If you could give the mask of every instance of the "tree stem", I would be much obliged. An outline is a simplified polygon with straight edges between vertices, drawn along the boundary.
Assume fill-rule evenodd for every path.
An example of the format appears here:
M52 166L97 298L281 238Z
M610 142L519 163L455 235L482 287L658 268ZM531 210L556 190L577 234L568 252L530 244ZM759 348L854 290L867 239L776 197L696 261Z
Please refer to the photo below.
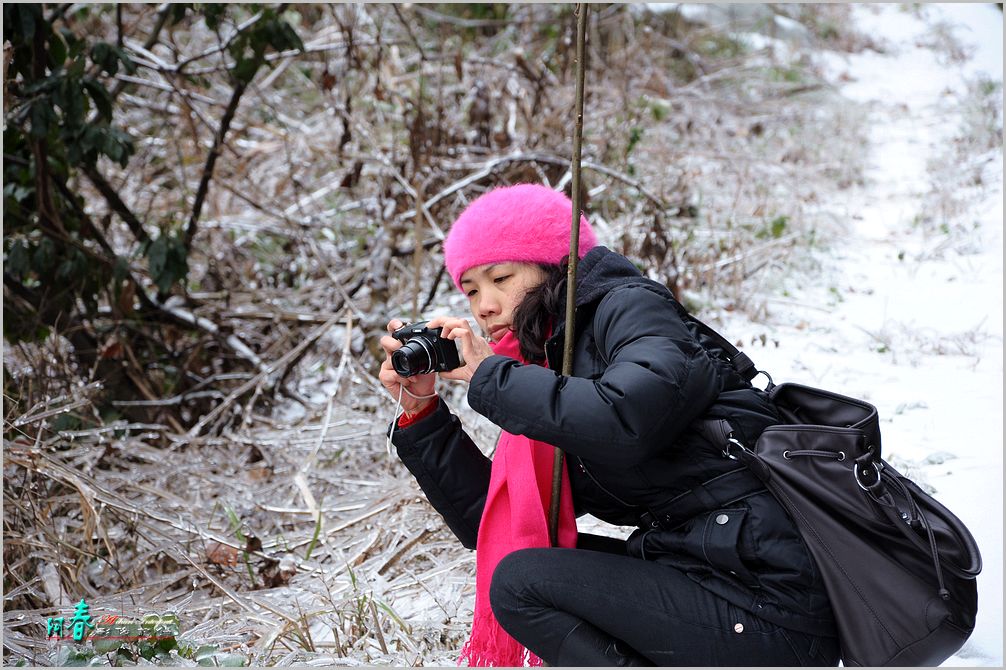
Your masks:
M243 81L237 81L230 100L222 118L211 149L208 155L196 195L191 215L187 227L184 242L186 253L190 250L192 241L196 233L201 212L213 174L217 159L222 151L227 132L234 117L242 96L247 87L247 83Z
M586 21L589 5L585 3L579 3L577 9L576 68L573 151L571 168L572 180L572 213L569 260L567 272L567 282L565 328L562 376L571 376L574 342L576 274L579 244L579 232L582 203L580 178L585 68L585 43ZM557 446L554 455L552 490L549 520L551 546L557 546L560 503L564 454Z

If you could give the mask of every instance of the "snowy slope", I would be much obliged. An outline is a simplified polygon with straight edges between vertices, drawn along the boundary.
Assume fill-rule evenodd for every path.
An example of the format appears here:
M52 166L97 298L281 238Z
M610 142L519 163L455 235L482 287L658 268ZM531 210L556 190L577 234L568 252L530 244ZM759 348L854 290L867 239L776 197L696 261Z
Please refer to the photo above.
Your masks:
M1003 168L1001 148L965 157L959 149L969 130L966 117L968 84L981 74L1002 82L1003 16L994 5L924 5L915 13L887 4L855 6L859 26L886 46L884 55L872 51L828 58L831 81L843 80L842 95L868 106L871 129L865 185L836 194L827 206L849 224L848 234L828 251L823 271L783 297L766 295L771 312L766 322L752 323L739 314L727 316L722 329L746 343L765 335L768 346L746 348L759 367L771 371L776 380L810 384L870 400L881 411L885 457L901 471L935 490L936 497L962 518L975 535L983 554L978 623L973 636L947 666L1002 666L1003 478ZM960 59L946 59L943 50L931 47L948 34L963 47Z

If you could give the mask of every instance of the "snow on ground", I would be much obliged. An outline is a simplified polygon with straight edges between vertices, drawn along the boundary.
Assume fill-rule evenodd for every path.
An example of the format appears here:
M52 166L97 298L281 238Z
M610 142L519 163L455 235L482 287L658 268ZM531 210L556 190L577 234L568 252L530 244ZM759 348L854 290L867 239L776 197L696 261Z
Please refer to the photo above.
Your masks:
M977 157L954 151L967 127L963 111L969 83L980 74L1002 82L1002 14L992 5L922 5L914 14L888 4L855 6L860 28L884 44L886 52L833 56L826 61L833 80L843 79L842 95L868 107L871 130L865 184L839 193L825 205L849 223L847 235L825 252L820 273L782 296L767 296L770 316L756 324L737 314L728 318L722 330L748 344L764 335L767 346L746 347L755 362L779 381L800 382L867 399L878 407L882 420L884 457L904 473L935 490L935 495L967 524L978 541L985 564L979 580L979 614L975 632L959 653L946 661L947 666L1002 666L1003 480L1003 168L1001 147ZM954 36L969 59L947 59L942 37Z

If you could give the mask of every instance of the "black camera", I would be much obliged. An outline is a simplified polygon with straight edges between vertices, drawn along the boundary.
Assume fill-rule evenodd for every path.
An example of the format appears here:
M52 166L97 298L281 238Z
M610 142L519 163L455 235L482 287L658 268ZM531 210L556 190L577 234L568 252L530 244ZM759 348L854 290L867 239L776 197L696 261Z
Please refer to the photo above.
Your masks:
M403 346L394 352L391 357L392 366L400 376L405 377L421 374L453 370L464 364L460 340L452 341L439 336L443 328L427 328L428 321L424 321L404 326L392 333L392 337L403 342Z

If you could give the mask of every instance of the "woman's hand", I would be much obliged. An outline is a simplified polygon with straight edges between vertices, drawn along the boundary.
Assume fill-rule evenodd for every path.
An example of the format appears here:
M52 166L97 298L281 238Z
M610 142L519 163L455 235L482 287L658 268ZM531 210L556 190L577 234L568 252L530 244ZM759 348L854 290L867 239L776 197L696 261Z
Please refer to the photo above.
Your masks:
M386 358L383 362L379 374L379 380L395 400L401 399L401 406L406 413L413 415L418 413L438 399L434 396L436 375L432 373L403 377L398 374L392 366L391 359L392 354L404 344L389 335L405 325L401 320L393 319L387 325L388 335L381 338L380 344L386 353Z
M462 354L465 365L450 371L440 373L441 378L469 382L482 361L491 356L493 352L486 340L474 332L469 322L465 319L453 317L435 317L429 321L428 328L442 327L441 337L451 340L461 340Z

